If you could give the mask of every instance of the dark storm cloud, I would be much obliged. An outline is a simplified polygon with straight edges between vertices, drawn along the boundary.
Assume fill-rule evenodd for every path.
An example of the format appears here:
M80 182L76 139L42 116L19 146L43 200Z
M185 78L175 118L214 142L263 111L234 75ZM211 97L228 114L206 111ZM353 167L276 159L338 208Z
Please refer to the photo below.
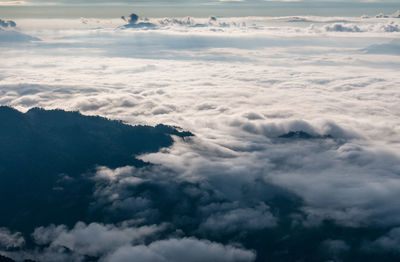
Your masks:
M122 19L130 24L134 24L137 23L137 22L139 18L139 16L135 14L132 13L132 14L127 17L127 18L124 16L121 17Z
M125 28L152 28L156 27L156 25L152 23L148 22L145 18L144 20L139 22L139 16L133 13L127 17L123 16L121 18L125 21L129 23L123 26Z
M10 20L7 21L0 19L0 27L6 28L11 27L9 28L16 27L16 23L14 21Z
M380 237L373 241L366 243L363 248L368 252L375 253L380 253L389 251L389 252L398 254L400 252L399 248L400 244L400 228L397 227L392 229L384 235Z
M324 241L323 240L322 245L325 249L326 247L327 252L337 255L342 253L346 253L350 248L350 247L345 241L341 240L335 240L329 239Z

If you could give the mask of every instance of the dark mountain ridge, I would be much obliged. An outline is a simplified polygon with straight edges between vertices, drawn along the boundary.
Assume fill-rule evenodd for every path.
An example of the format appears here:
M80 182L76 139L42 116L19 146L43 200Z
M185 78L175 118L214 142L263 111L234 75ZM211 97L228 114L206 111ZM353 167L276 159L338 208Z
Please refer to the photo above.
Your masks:
M150 126L131 126L120 121L116 121L97 116L85 116L77 112L68 112L61 110L47 110L39 108L34 108L24 113L10 107L1 106L0 111L0 204L3 210L7 210L8 215L0 216L0 226L7 227L29 232L36 226L48 223L63 223L71 225L79 220L90 221L94 219L89 217L88 210L93 185L88 179L84 179L85 174L97 166L105 166L113 168L129 165L137 167L150 165L134 157L139 154L156 152L173 144L172 134L179 137L192 136L191 132L183 132L174 127L164 125ZM71 178L69 184L57 191L58 181L63 177Z

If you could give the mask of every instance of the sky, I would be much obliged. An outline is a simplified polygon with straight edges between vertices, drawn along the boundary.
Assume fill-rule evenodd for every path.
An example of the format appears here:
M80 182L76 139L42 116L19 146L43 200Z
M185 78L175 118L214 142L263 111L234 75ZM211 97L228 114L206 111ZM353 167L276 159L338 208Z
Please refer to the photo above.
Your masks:
M186 16L203 17L207 17L211 15L218 16L279 16L302 15L332 16L340 14L340 16L350 16L373 15L382 12L384 13L393 12L400 8L398 1L316 1L312 0L296 1L259 1L255 0L235 1L120 1L116 2L104 1L16 1L2 0L0 3L0 15L7 18L32 17L52 18L63 17L100 17L105 18L118 17L120 13L124 13L128 9L132 12L139 13L144 16L155 17L175 16L182 17Z
M0 99L0 141L0 204L8 212L0 217L0 255L19 261L27 258L45 262L54 260L80 262L89 260L127 262L134 256L137 262L198 261L244 262L273 261L400 261L400 102L400 20L398 3L343 3L301 2L229 3L219 2L211 7L194 3L159 4L146 2L131 5L75 4L0 6Z

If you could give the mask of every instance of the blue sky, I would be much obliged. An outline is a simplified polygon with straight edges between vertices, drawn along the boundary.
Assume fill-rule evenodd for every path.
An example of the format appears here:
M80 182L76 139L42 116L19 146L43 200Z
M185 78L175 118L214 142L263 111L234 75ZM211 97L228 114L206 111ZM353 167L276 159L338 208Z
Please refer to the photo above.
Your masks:
M356 0L352 1L338 1L292 0L273 1L265 0L205 0L201 1L197 0L186 1L180 0L149 1L139 0L124 0L116 1L96 0L82 1L74 0L70 1L62 0L0 0L0 16L8 18L33 17L79 17L83 16L88 17L117 17L128 12L135 12L145 16L157 17L172 16L195 16L206 17L210 15L225 16L275 16L298 15L343 16L359 16L364 14L373 15L380 12L389 13L393 13L400 8L400 3L396 0L389 0L381 1L377 0L365 1Z

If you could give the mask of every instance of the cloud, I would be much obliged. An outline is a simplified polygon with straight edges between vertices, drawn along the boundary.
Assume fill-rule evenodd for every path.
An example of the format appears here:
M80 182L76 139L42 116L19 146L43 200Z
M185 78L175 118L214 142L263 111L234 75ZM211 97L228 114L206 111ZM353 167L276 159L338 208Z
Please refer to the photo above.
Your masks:
M138 21L139 17L138 15L132 13L128 18L125 18L125 16L120 17L125 21L126 21L130 24L134 24Z
M260 203L259 205L253 208L242 208L223 210L227 208L223 205L211 206L204 207L204 210L211 209L215 209L202 225L201 223L200 228L203 230L208 230L212 235L214 231L216 234L229 234L236 231L243 232L247 230L258 230L262 229L276 226L276 218L269 212L269 208L263 203Z
M228 262L235 261L241 262L254 261L255 257L254 252L231 246L226 246L205 240L200 240L193 238L185 238L181 239L173 239L156 241L147 246L142 245L140 246L122 247L102 261L111 261L120 262L131 261L133 256L137 262L148 262L150 261L161 262L172 261L170 262L185 261L191 262L202 261Z
M120 17L125 21L129 23L125 25L124 24L123 28L151 28L156 27L156 25L152 23L146 22L148 21L145 17L144 21L140 22L139 21L139 16L133 13L132 14L127 17L129 18L127 18L124 16Z
M324 240L321 244L321 253L328 257L330 257L336 260L339 260L348 259L351 247L345 241L337 239L326 239L328 240Z
M40 41L40 39L36 37L31 36L26 34L21 33L16 31L4 30L0 28L0 43L9 43L22 42L20 43L35 41Z
M381 26L381 30L384 32L400 32L400 28L399 24L395 24L394 22L390 22L390 23Z
M368 241L364 244L363 248L366 252L373 253L380 253L384 252L397 253L399 252L398 248L400 244L400 228L396 227L395 227L385 234L381 236L373 241Z
M323 241L322 245L326 247L329 250L327 251L333 253L337 254L345 252L349 250L350 248L348 244L345 241L341 240L333 240L329 239L324 241Z
M361 30L358 26L354 25L345 25L347 26L340 24L332 24L334 25L329 25L325 27L325 30L329 32L331 31L336 32L361 32Z
M127 167L112 170L102 167L97 172L94 178L96 182L96 189L94 193L96 201L93 205L96 209L107 209L111 217L117 215L124 219L133 218L156 222L161 220L172 222L176 228L185 229L188 225L197 227L200 232L206 232L205 235L212 234L217 236L227 234L246 231L255 231L261 229L275 227L277 219L270 211L268 206L261 202L256 203L254 207L250 207L244 202L237 200L232 202L217 191L221 189L210 185L208 181L200 182L182 180L176 172L167 169L152 167L144 169L138 169ZM256 198L247 200L257 202Z
M388 43L372 45L367 47L364 49L361 50L364 52L374 54L387 54L400 55L400 41L396 40L393 40Z
M400 10L399 10L394 13L390 15L382 13L377 14L375 17L376 18L381 18L379 19L386 18L384 19L391 18L400 18Z
M24 238L20 232L12 232L10 231L6 228L0 228L0 249L10 249L19 248L23 247L25 243L25 239Z
M0 6L15 6L22 5L26 3L25 1L17 1L14 0L10 1L0 1Z
M79 222L72 229L68 229L65 225L42 227L37 228L32 235L35 242L44 249L40 251L36 250L26 254L26 256L43 261L51 261L56 257L73 261L81 261L86 257L100 258L100 261L129 261L134 257L136 261L180 261L183 259L186 261L203 261L204 259L212 261L254 261L255 257L254 251L246 250L242 248L229 245L224 245L206 240L201 240L194 238L171 238L163 240L157 240L145 245L145 240L152 239L166 229L166 225L154 226L156 225L136 227L128 222L124 223L119 226L95 223L87 224Z
M11 27L9 28L16 27L16 23L14 21L10 20L7 21L0 19L0 27L6 28Z
M113 225L105 225L97 223L92 223L88 225L82 222L78 222L70 231L65 225L56 226L52 225L47 227L42 227L36 228L32 235L35 242L40 245L47 245L49 250L45 251L56 250L63 248L71 251L76 254L83 256L87 256L100 257L113 251L122 246L141 243L148 237L158 233L163 230L166 226L144 226L136 228L127 227L125 226L117 227Z

